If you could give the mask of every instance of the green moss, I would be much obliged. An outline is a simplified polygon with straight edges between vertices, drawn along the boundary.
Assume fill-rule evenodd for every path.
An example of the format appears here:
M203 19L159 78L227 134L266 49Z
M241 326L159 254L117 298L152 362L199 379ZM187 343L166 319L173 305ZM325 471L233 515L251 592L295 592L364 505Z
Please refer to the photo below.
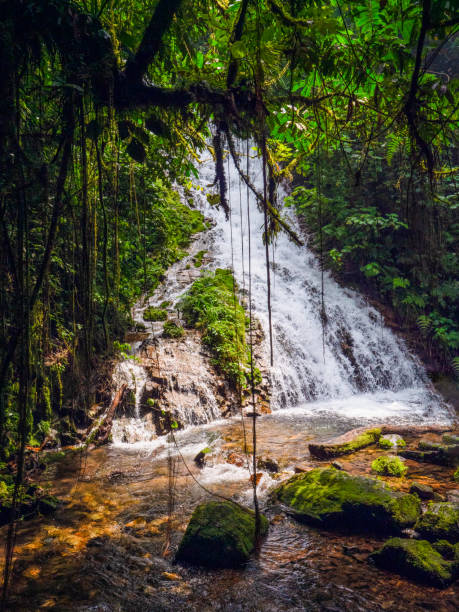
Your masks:
M420 514L420 501L416 496L394 492L382 482L372 479L355 476L333 469L316 469L293 477L274 491L273 497L292 508L298 519L324 527L343 527L355 530L372 530L382 532L398 532L404 528L414 524Z
M445 539L451 542L459 542L459 507L449 502L431 502L425 512L416 524L415 529L424 537L429 540Z
M393 456L381 456L372 462L371 467L372 471L381 475L392 476L396 476L401 477L405 475L408 469L404 464L399 457Z
M165 309L166 309L171 306L172 302L169 300L165 300L160 304L160 308Z
M452 562L445 560L442 556L428 541L397 538L390 538L381 549L373 553L370 558L378 567L395 572L421 582L439 587L445 587L450 584L454 576L454 566Z
M454 560L455 556L455 546L450 543L446 540L438 540L432 544L433 548L439 552L444 558L450 560Z
M418 448L423 451L441 450L442 446L440 443L436 443L426 440L420 440L418 444Z
M395 445L389 439L381 437L379 440L378 445L379 443L380 448L385 449L390 449Z
M455 471L453 475L453 480L456 480L454 481L459 482L459 466Z
M311 454L320 458L331 458L353 453L372 444L376 443L380 439L381 431L379 428L371 428L355 436L352 440L335 444L331 443L317 444L309 444L309 449Z
M442 440L443 444L448 445L459 445L459 435L449 434L445 434L442 436Z
M200 250L193 258L193 263L195 268L201 267L202 265L204 255L207 253L207 250Z
M224 376L232 383L239 382L243 385L247 384L249 357L248 348L246 342L246 321L245 312L237 297L237 286L230 270L218 269L213 273L206 273L196 280L180 302L179 307L188 326L202 330L202 342L210 348L213 354L213 363Z
M149 321L163 321L167 320L168 315L166 310L164 309L150 306L144 311L143 316L144 320Z
M228 501L212 501L200 505L195 509L179 547L176 557L178 561L213 567L238 567L247 561L255 546L255 516L253 511ZM260 535L264 535L268 528L268 521L262 514L261 518Z
M183 327L172 321L166 321L164 325L163 332L163 336L167 338L179 338L183 337L184 333Z

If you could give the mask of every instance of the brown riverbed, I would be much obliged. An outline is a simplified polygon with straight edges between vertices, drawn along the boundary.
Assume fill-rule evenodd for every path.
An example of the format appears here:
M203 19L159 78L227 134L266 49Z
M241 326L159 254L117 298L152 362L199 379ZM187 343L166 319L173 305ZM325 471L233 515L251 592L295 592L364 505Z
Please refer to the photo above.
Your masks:
M329 610L427 610L456 611L459 592L459 583L444 590L418 585L395 574L380 571L368 563L367 556L383 542L375 537L325 532L297 523L274 507L266 510L271 522L269 533L257 554L244 570L204 570L173 565L174 552L194 507L209 496L191 477L181 460L167 450L164 440L162 445L131 450L109 447L95 449L81 455L75 454L49 467L41 478L64 503L54 516L33 519L19 525L9 610L25 611L45 609L60 610L137 611L176 610ZM242 467L226 463L229 456L243 458L244 435L240 422L228 421L182 433L177 439L186 461L195 477L214 492L246 501L250 500L250 485ZM307 441L327 439L349 428L349 423L312 422L268 414L258 420L259 455L277 460L281 471L278 475L265 475L259 485L262 502L266 501L266 491L278 480L285 477L297 466L329 465L309 458ZM458 486L452 480L452 468L406 461L409 471L404 479L388 479L394 487L406 490L413 481L429 484L442 496ZM371 460L387 451L372 447L340 459L346 471L369 475ZM208 457L208 466L201 471L192 463L194 449L210 444L212 451ZM247 445L251 436L250 422L246 422ZM411 446L417 443L416 436L405 438ZM439 436L426 433L425 437L434 440ZM172 471L174 499L170 496ZM172 500L174 508L172 515L167 514Z

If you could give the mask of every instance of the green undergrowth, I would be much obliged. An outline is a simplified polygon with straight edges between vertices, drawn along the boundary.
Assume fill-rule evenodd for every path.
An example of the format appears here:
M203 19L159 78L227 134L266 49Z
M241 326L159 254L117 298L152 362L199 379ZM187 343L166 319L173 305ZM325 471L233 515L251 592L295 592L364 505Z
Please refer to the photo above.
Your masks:
M187 325L202 331L202 342L211 349L213 356L213 363L222 374L233 384L240 383L243 387L249 383L249 374L250 353L246 341L246 330L247 320L244 309L238 298L238 287L230 270L224 269L218 269L213 273L205 273L194 282L179 304L179 308ZM259 378L259 370L255 373Z
M150 294L157 288L169 266L183 257L193 235L206 229L203 216L199 211L190 208L180 200L179 194L157 179L146 191L145 195L151 203L148 216L145 221L145 225L141 228L143 248L147 255L144 262L142 250L138 248L138 239L131 239L133 228L131 222L123 222L121 229L121 248L120 253L122 281L122 296L127 303L131 304L142 292Z
M167 310L150 306L144 311L143 316L144 320L149 321L167 321Z
M172 321L166 321L164 325L163 332L163 336L167 338L179 338L183 337L184 333L183 327Z

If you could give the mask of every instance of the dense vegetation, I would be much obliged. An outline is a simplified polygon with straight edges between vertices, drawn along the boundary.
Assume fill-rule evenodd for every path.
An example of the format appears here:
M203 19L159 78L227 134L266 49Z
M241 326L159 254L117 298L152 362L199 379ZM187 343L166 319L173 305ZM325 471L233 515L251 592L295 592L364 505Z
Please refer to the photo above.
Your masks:
M186 324L202 331L202 340L211 350L214 356L213 362L221 373L225 375L232 384L246 386L250 377L250 350L246 341L246 318L244 309L238 298L238 287L230 270L218 269L213 273L204 273L192 286L182 299L179 306Z

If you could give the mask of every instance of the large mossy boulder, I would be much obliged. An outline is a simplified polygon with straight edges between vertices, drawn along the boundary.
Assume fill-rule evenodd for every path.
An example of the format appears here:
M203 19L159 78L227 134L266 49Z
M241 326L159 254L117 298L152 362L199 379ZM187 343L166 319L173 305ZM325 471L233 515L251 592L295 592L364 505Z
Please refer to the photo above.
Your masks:
M368 429L364 428L361 428L350 431L343 435L323 443L311 443L308 447L311 455L321 459L327 459L350 454L373 444L377 443L381 435L381 428L376 428Z
M211 501L200 505L195 509L178 549L176 560L194 564L212 567L237 567L248 561L249 557L255 546L255 513L251 510L228 501ZM268 528L268 520L261 514L260 535L264 535Z
M455 579L457 572L456 562L445 559L427 540L419 540L396 538L390 538L381 549L370 555L370 559L380 568L392 571L420 582L442 588L447 586Z
M459 505L448 502L430 502L426 511L420 518L416 524L415 529L420 535L430 541L444 539L452 543L459 542Z
M343 528L360 531L370 530L377 532L398 533L402 530L415 524L420 515L421 504L417 496L392 491L384 482L368 478L350 475L343 471L329 469L316 469L295 476L284 483L273 492L273 498L287 505L293 510L294 516L300 520L319 526L329 528Z

